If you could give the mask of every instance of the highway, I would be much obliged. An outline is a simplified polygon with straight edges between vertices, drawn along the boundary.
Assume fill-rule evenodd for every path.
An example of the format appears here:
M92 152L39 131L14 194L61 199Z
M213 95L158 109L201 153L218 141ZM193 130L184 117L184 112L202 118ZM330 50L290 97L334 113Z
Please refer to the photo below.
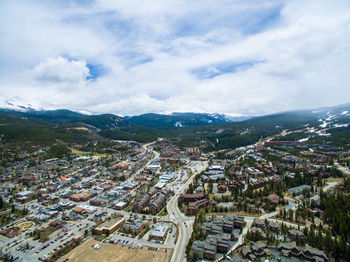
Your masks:
M192 233L192 229L194 221L194 217L187 217L181 213L178 207L178 198L180 194L184 192L188 187L190 183L192 183L196 173L199 173L205 170L208 166L208 161L204 162L196 162L196 167L191 167L193 174L186 182L183 186L174 192L176 194L172 198L167 204L168 216L169 220L172 221L178 225L178 237L171 261L172 262L186 261L185 256L185 252L186 246L190 238Z
M150 159L147 163L132 175L128 178L127 178L126 182L132 182L134 180L135 176L139 175L140 173L141 172L148 166L156 159L159 158L159 152L152 150L154 149L149 148L149 146L157 142L158 141L153 141L155 142L148 143L143 145L142 147L147 151L152 151L154 155L154 157Z

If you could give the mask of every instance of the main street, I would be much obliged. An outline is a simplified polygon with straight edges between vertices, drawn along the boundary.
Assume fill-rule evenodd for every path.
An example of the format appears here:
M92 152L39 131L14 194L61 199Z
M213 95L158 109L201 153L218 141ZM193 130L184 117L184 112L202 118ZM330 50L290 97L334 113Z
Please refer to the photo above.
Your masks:
M153 141L153 142L145 144L142 146L146 152L148 151L152 151L153 155L154 154L153 158L152 158L142 167L130 176L126 181L128 182L132 182L134 180L135 176L139 175L144 169L152 163L155 159L159 158L159 152L155 151L151 148L149 147L153 144L157 142L158 141Z
M205 170L208 166L208 161L204 162L196 162L196 167L190 167L193 174L186 182L183 186L174 192L175 193L171 200L167 204L168 215L169 221L172 221L177 224L178 230L178 237L174 251L172 257L171 262L185 261L185 252L186 246L190 238L192 233L192 229L194 221L194 217L187 217L181 213L178 207L178 198L180 194L184 192L188 187L190 183L192 183L196 173L199 173Z

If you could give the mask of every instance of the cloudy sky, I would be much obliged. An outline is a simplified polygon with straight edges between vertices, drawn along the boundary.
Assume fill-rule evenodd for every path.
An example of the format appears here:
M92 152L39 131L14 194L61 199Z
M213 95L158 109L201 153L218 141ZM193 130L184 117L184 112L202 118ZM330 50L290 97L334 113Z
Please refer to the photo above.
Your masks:
M294 0L152 0L75 0L29 1L1 0L0 8L0 108L11 102L45 108L64 108L95 113L113 113L121 115L131 115L149 112L212 112L249 115L259 115L294 109L313 108L350 102L350 1Z

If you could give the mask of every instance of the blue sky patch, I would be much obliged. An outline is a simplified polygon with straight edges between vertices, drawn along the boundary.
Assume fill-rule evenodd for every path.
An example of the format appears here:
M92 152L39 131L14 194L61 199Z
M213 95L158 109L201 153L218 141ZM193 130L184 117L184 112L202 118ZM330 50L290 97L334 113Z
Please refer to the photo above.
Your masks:
M90 75L85 78L88 80L95 80L99 77L105 74L106 73L104 67L101 65L89 64L88 62L87 67L89 68L90 74Z

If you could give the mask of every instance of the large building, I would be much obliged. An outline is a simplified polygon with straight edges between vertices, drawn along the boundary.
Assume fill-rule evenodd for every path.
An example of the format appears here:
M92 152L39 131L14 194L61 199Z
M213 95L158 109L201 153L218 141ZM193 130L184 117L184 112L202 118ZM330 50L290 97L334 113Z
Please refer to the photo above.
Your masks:
M202 192L198 192L200 193L192 194L180 194L179 199L180 201L185 202L195 202L199 200L201 200L205 198L205 194Z
M119 228L125 223L125 219L122 217L118 217L120 218L110 219L112 220L107 220L94 229L95 233L98 234L110 234L114 232Z
M81 202L86 201L93 197L94 196L93 193L83 192L82 193L78 193L71 196L70 197L71 200L77 202Z
M159 223L155 225L151 231L150 235L150 239L161 240L165 240L167 232L169 231L169 225L163 223Z
M187 212L192 215L197 214L198 210L204 207L208 204L208 200L207 199L203 199L195 202L190 202L188 206Z

